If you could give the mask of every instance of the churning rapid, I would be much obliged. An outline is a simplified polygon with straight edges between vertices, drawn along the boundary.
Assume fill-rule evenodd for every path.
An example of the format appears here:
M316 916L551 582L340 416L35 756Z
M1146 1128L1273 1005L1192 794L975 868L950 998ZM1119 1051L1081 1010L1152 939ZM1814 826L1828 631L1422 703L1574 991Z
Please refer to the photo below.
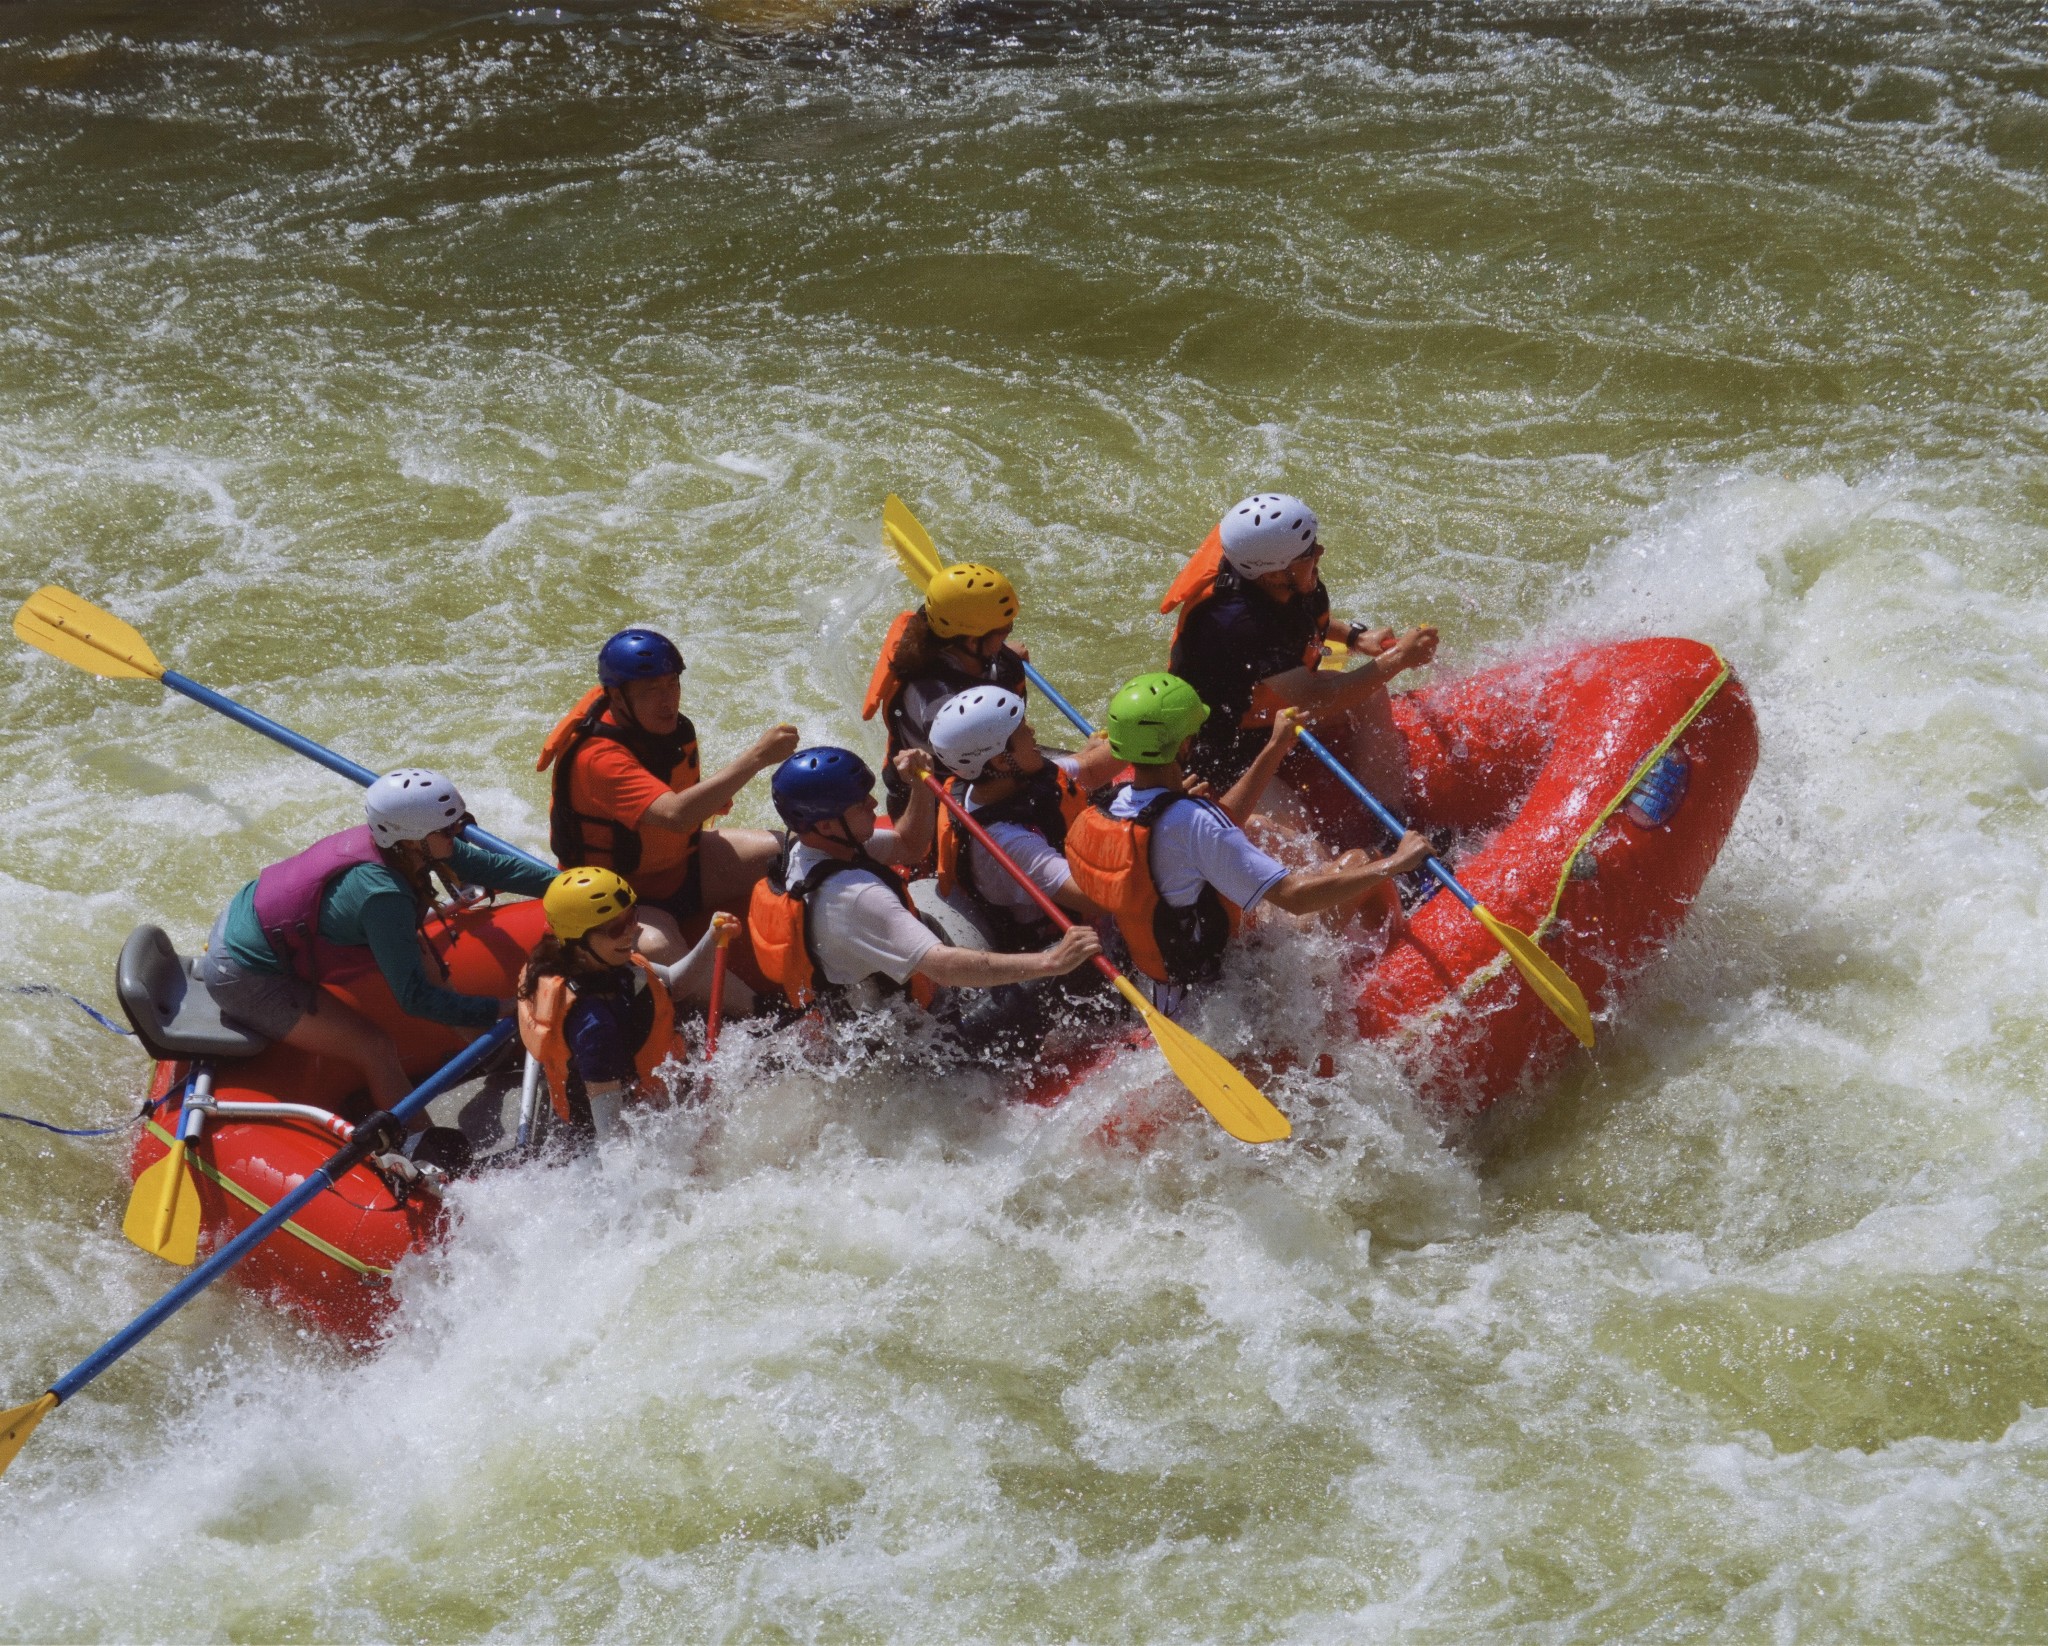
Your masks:
M1254 1152L1191 1120L1137 1156L1095 1138L1109 1107L1159 1079L1149 1058L1048 1112L866 1058L796 1071L732 1028L714 1100L646 1123L624 1155L462 1184L453 1239L401 1268L401 1324L377 1354L356 1357L218 1286L45 1425L0 1485L0 1629L7 1638L1181 1639L2038 1638L2048 1631L2048 1162L2041 1101L2048 1036L2048 602L2048 46L2031 7L938 5L836 16L824 5L122 7L37 1L0 16L0 597L57 581L135 621L170 664L369 764L445 767L491 830L539 846L547 796L532 757L613 628L646 620L683 643L686 703L715 762L774 719L878 753L856 703L900 584L877 544L881 498L902 491L948 551L999 561L1021 588L1034 661L1082 705L1165 656L1158 593L1229 501L1263 485L1313 500L1338 609L1443 627L1438 677L1562 640L1684 633L1721 648L1757 705L1763 760L1730 842L1680 938L1568 1075L1481 1124L1450 1131L1381 1055L1327 1039L1334 947L1252 946L1198 1024L1221 1047L1334 1053L1337 1078L1274 1077L1295 1141ZM153 685L100 682L8 644L0 819L0 984L52 984L107 1006L121 939L147 919L191 949L237 884L356 813L349 785ZM173 1272L120 1238L126 1146L0 1124L0 1405L29 1399L167 1286ZM131 1117L147 1063L55 996L6 993L0 1108L79 1128Z

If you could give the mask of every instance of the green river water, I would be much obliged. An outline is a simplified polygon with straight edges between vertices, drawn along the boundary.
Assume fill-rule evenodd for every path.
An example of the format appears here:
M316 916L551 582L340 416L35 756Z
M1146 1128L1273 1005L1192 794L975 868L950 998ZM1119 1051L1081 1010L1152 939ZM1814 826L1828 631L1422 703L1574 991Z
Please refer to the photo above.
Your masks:
M41 1640L2036 1640L2048 1637L2048 908L2048 410L2048 23L2038 5L931 5L837 16L827 6L55 5L0 10L0 598L58 581L135 621L168 663L369 764L444 766L491 829L539 844L546 798L531 757L613 628L653 622L685 647L687 704L715 761L774 719L876 752L854 705L901 585L877 549L881 497L901 490L948 549L1010 570L1036 661L1083 705L1164 656L1157 593L1225 506L1253 488L1297 490L1320 510L1339 609L1443 626L1442 672L1573 638L1680 632L1720 645L1753 693L1765 743L1750 799L1687 927L1585 1061L1480 1126L1446 1126L1380 1056L1318 1038L1338 958L1319 938L1259 947L1197 1021L1220 1044L1334 1050L1338 1079L1276 1078L1297 1141L1257 1155L1192 1121L1137 1158L1092 1136L1145 1059L1047 1113L852 1057L797 1077L737 1032L717 1100L651 1124L614 1160L465 1185L455 1237L401 1272L402 1324L375 1356L350 1356L230 1287L209 1294L45 1424L0 1487L0 1637ZM99 683L15 644L0 649L0 984L51 983L110 1006L113 955L143 919L191 946L248 874L357 814L349 785L153 685ZM28 1399L163 1289L171 1272L121 1239L125 1147L0 1125L0 1404ZM147 1079L143 1058L52 996L0 995L0 1108L75 1126L119 1124Z

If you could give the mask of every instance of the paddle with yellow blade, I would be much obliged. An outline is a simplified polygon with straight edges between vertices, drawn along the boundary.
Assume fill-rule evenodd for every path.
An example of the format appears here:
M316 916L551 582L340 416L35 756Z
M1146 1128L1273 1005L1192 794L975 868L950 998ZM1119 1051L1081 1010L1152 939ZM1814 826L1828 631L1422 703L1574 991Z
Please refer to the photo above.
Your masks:
M181 1113L179 1128L170 1150L137 1178L124 1218L123 1232L137 1247L181 1266L191 1266L196 1260L201 1219L199 1193L187 1163L188 1131L204 1118L196 1109L189 1117Z
M152 679L367 788L380 774L320 745L221 694L166 667L158 660L143 637L124 621L59 586L45 586L29 598L14 616L13 631L21 640L88 673L114 679ZM476 844L538 863L542 860L472 824L463 829L464 837Z
M230 1269L358 1163L376 1151L390 1132L365 1126L356 1130L347 1144L310 1173L251 1224L56 1382L37 1400L0 1413L0 1473L7 1469L41 1419L104 1371L186 1303ZM502 1047L514 1032L515 1024L507 1019L482 1035L391 1108L390 1115L402 1134L405 1124L442 1093L462 1083Z
M164 666L145 640L131 625L61 587L46 586L30 597L15 615L13 627L18 638L93 675L117 679L151 679L268 737L367 788L378 774ZM187 1266L195 1260L200 1206L186 1157L189 1134L182 1120L172 1149L137 1180L124 1220L124 1234L145 1250ZM464 836L477 844L538 862L532 855L470 824ZM194 1125L204 1118L194 1111Z
M1496 917L1473 897L1440 860L1432 855L1425 866L1501 946L1536 996L1566 1025L1581 1044L1589 1048L1596 1043L1590 1010L1581 990L1532 937ZM930 536L898 496L891 493L884 504L884 535L909 580L922 592L943 565ZM1321 761L1397 840L1406 832L1400 821L1372 795L1320 740L1303 730L1299 742ZM1089 725L1027 660L1023 665L1028 678L1066 718L1085 735L1093 731Z
M1099 954L1092 962L1140 1015L1173 1072L1224 1130L1240 1141L1256 1144L1283 1141L1292 1134L1289 1122L1256 1087L1216 1051L1154 1007L1142 991ZM966 831L1063 932L1075 924L932 775L922 779Z

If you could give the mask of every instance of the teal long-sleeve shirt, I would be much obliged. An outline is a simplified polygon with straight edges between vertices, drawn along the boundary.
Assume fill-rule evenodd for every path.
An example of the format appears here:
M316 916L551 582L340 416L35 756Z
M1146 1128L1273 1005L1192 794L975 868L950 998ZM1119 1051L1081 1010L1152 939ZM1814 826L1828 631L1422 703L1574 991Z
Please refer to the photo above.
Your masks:
M428 979L418 944L418 908L412 891L397 873L380 862L355 865L328 884L319 909L319 932L330 944L368 948L402 1010L409 1015L461 1028L486 1028L498 1018L496 998L468 995L437 985ZM459 880L495 891L537 897L546 891L554 872L531 862L457 840L450 866ZM283 976L286 967L265 937L254 912L255 880L249 881L228 906L222 944L228 959L248 970Z

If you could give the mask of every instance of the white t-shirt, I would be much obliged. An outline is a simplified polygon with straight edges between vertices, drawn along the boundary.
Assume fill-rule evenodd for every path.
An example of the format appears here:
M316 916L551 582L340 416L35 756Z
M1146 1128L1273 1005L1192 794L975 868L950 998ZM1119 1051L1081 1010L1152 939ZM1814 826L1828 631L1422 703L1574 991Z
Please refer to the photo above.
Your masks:
M999 822L988 826L988 833L1047 896L1053 898L1071 882L1071 870L1063 854L1052 847L1040 833L1022 824ZM969 855L975 889L992 904L1019 914L1028 922L1044 917L1028 893L983 850L972 850ZM1048 757L1071 779L1077 775L1080 763L1074 756ZM981 810L970 794L964 805L970 814Z
M1151 867L1162 900L1174 908L1194 905L1204 884L1214 887L1221 896L1249 912L1288 872L1286 867L1259 849L1220 808L1209 802L1191 801L1169 807L1152 829ZM1109 813L1116 818L1134 818L1165 789L1124 788L1112 800Z
M830 878L808 898L807 931L825 980L837 986L851 986L879 972L899 984L906 983L929 952L943 941L901 902L895 891L869 871L850 869ZM792 849L788 871L791 882L807 879L818 864L833 861L829 853L799 842ZM880 859L885 852L874 849L889 837L883 830L869 848Z

